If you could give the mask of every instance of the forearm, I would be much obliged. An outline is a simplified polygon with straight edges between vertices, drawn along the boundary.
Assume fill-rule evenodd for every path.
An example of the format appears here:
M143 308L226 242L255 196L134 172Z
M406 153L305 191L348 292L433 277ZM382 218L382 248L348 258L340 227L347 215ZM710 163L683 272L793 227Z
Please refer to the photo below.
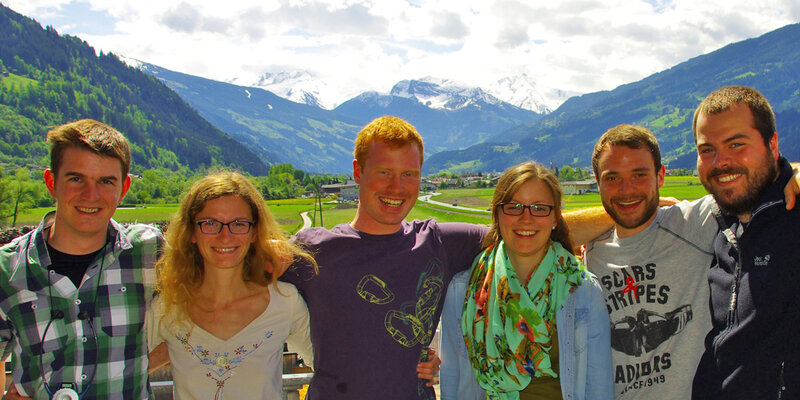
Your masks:
M166 343L162 342L162 343L155 347L149 354L148 373L151 373L168 364L169 362L169 355Z
M593 240L611 228L614 223L603 207L597 206L563 213L563 217L568 226L574 245L579 246Z

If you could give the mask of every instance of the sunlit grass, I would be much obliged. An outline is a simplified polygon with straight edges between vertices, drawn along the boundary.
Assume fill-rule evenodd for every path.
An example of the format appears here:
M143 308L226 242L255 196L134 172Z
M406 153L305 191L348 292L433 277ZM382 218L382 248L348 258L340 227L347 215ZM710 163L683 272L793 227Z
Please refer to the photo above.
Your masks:
M268 209L287 234L295 234L302 226L301 212L307 211L314 222L314 226L320 226L320 212L314 212L314 199L267 200ZM441 222L464 222L480 224L489 224L490 214L478 211L474 212L455 210L450 207L421 202L417 202L407 219L422 219L434 218ZM484 210L489 207L494 191L493 187L482 189L444 189L433 199L448 204L456 203L461 206ZM169 221L178 208L177 204L149 205L139 208L119 208L113 217L120 222L146 222ZM664 186L660 190L661 197L674 197L681 199L693 200L703 196L707 193L696 177L666 177ZM338 224L350 222L354 217L356 209L354 205L344 206L349 208L338 208L334 203L323 203L322 221L325 227L330 228ZM564 205L566 210L571 210L597 206L601 205L599 192L579 195L564 195ZM17 225L35 225L39 223L44 214L54 208L37 208L24 211L17 220Z

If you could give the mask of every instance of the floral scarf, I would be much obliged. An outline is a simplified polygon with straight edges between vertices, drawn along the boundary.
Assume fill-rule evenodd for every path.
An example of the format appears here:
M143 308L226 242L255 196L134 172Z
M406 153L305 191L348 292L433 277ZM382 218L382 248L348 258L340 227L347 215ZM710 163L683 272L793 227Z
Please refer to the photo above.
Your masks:
M551 369L550 353L552 344L550 336L551 328L556 322L556 315L569 296L586 278L586 267L557 242L551 242L547 252L525 288L517 275L506 253L504 240L484 250L474 261L466 295L462 321L462 328L471 365L479 383L487 392L487 399L519 399L519 392L529 385L532 377L548 376L557 377L557 373Z

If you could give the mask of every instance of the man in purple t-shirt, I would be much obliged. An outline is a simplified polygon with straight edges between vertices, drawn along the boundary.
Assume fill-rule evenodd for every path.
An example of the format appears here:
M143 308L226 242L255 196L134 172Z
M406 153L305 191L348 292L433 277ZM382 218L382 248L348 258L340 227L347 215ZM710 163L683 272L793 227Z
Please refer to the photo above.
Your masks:
M296 285L308 304L315 358L315 374L308 392L308 399L436 399L433 389L417 376L416 365L427 358L427 350L437 326L446 288L455 272L467 269L478 252L487 227L461 223L438 223L433 220L405 222L418 196L423 158L423 141L413 126L397 117L381 117L365 126L356 139L352 174L359 185L359 206L353 221L330 229L314 228L299 232L296 239L311 249L319 265L318 275L307 265L295 264L281 278Z

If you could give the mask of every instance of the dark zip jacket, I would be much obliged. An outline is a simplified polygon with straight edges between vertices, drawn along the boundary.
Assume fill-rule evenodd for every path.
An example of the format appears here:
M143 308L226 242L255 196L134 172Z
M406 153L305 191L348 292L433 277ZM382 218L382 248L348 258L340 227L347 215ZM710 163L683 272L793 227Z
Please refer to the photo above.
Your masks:
M693 399L800 399L800 205L786 211L783 189L792 176L792 169L786 159L781 157L778 164L780 177L765 190L754 209L749 223L744 224L736 217L716 208L715 213L721 229L715 241L715 258L709 271L710 301L712 316L712 328L705 341L705 349L693 382Z

